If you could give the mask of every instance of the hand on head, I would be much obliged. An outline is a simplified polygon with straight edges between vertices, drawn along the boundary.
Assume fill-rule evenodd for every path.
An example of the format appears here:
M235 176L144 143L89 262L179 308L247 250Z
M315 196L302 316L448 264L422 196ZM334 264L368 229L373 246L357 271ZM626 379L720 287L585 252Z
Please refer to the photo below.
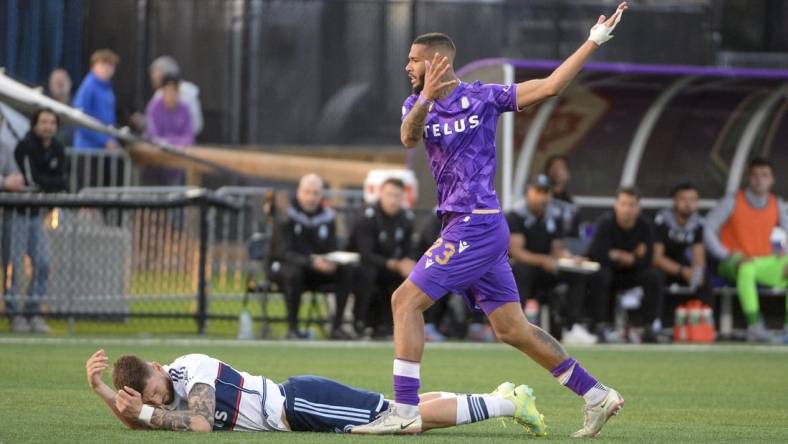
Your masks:
M443 56L439 53L435 52L432 61L425 60L426 72L425 70L424 87L422 90L422 95L429 100L436 100L444 89L460 82L455 78L447 81L443 81L444 76L448 73L451 67L448 56Z
M127 418L134 419L138 417L143 405L142 397L140 393L128 386L124 386L124 388L118 391L115 400L115 406L118 411Z

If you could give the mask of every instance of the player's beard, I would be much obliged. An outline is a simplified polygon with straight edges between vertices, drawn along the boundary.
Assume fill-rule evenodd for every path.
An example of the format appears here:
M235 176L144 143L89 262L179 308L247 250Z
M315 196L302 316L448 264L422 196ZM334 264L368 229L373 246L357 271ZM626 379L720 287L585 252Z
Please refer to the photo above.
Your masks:
M423 89L425 81L425 77L423 73L422 75L419 76L419 80L417 84L413 86L412 90L413 94L420 94Z

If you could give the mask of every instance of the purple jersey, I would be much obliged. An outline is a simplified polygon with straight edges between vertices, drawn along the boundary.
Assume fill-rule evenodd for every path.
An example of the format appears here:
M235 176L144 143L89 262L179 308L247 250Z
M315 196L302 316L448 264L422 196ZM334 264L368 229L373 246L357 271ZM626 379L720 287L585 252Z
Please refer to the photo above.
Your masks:
M496 171L496 128L499 115L504 112L517 111L516 94L516 85L483 84L478 81L471 84L460 83L447 98L437 100L428 112L423 136L431 171L437 185L439 215L446 212L468 213L480 209L500 209L494 186ZM415 94L407 98L403 106L403 121L419 97Z

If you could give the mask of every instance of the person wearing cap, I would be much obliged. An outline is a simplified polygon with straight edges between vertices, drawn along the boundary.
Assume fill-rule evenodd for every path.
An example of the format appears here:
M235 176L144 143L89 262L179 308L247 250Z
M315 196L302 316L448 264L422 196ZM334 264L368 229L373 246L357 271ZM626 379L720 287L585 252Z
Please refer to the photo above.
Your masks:
M583 275L559 271L558 259L571 256L561 243L564 236L561 220L547 210L551 199L551 184L547 176L540 174L527 186L525 200L516 205L514 210L506 215L510 233L510 255L512 268L523 305L529 299L537 298L537 294L542 293L542 302L546 301L545 296L553 294L549 299L559 316L565 319L562 323L566 328L562 335L562 340L566 343L592 344L597 342L597 338L588 332L581 323L582 319L585 293L585 280ZM562 303L561 298L554 295L555 288L561 284L567 284L566 303Z
M176 60L172 56L164 55L155 59L150 66L149 71L151 84L155 91L151 101L152 102L162 97L163 93L161 88L164 84L163 80L168 76L180 78L178 88L180 101L186 105L189 111L191 117L192 129L195 137L201 133L204 123L199 94L200 90L194 83L184 80L181 75L180 68Z
M632 313L629 320L632 327L629 331L629 341L637 343L642 341L655 342L661 329L660 317L664 287L664 276L653 266L654 230L650 221L641 214L639 191L634 187L622 187L617 190L613 211L602 215L596 223L596 231L588 253L590 259L600 264L600 270L589 278L590 301L592 305L595 328L601 339L607 342L616 342L620 339L619 334L612 329L610 321L614 299L613 290L621 290L642 289L639 308Z

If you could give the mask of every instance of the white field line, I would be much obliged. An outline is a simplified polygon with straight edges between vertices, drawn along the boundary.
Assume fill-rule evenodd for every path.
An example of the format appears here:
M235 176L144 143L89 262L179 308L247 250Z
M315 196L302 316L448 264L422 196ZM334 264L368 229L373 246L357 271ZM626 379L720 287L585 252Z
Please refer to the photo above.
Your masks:
M72 337L64 338L0 336L0 345L20 345L37 346L66 345L121 346L153 346L255 348L274 347L308 349L343 349L348 348L391 349L393 343L380 341L309 341L263 340L244 341L228 339L192 338L118 338ZM788 353L788 346L769 345L727 344L703 345L678 344L660 345L607 345L573 346L569 350L597 351L644 352L737 352ZM507 350L508 346L498 343L458 342L426 343L426 349L451 350Z

